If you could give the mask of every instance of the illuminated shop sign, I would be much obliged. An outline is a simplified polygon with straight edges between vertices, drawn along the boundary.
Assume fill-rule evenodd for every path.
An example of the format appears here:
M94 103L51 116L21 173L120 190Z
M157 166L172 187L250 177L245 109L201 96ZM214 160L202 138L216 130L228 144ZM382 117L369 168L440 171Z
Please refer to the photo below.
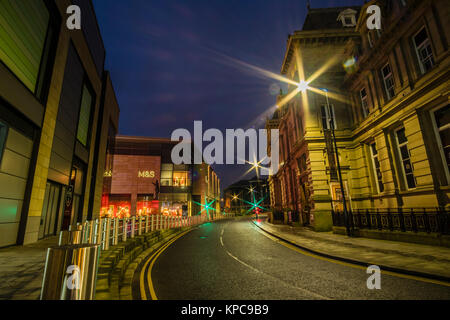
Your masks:
M138 177L141 178L155 178L155 172L153 171L139 171L138 173Z

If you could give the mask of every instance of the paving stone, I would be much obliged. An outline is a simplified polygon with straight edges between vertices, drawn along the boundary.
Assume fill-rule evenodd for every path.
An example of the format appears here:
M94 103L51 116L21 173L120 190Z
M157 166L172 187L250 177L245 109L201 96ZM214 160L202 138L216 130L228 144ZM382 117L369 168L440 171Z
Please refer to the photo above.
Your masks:
M282 225L271 224L267 222L262 222L258 225L263 229L281 238L296 244L302 247L321 253L346 259L357 260L361 262L391 267L404 270L425 273L450 278L450 248L443 247L391 241L361 238L352 238L327 232L321 233L313 231L307 228Z

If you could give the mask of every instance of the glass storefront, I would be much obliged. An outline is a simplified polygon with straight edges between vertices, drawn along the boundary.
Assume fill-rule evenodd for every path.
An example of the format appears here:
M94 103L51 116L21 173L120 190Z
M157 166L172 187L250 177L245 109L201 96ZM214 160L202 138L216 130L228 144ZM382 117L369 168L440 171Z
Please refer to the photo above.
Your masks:
M137 212L137 216L146 216L155 214L159 214L159 200L154 200L154 196L152 195L138 195L137 200L137 206L136 210Z
M108 203L108 207L102 207L101 217L106 218L104 217L115 218L127 218L131 217L130 210L131 212L131 195L109 195Z
M185 165L162 164L161 169L161 186L186 187L191 187L191 173L188 166Z
M187 216L189 212L189 194L185 193L172 193L168 194L160 194L160 210L161 214L169 216Z

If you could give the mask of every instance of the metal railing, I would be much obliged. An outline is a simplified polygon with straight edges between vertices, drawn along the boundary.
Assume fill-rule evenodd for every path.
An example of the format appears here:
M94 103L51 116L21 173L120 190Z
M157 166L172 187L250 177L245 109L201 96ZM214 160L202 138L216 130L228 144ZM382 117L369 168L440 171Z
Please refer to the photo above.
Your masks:
M177 228L199 225L209 221L215 221L230 218L236 216L232 212L225 214L219 214L209 217L205 215L200 215L188 217L178 217L158 215L154 215L142 217L134 217L121 219L117 218L109 218L97 219L93 221L88 221L70 226L69 231L81 231L81 244L100 244L103 250L108 250L110 246L114 246L131 238L157 230L167 230Z
M450 211L445 209L435 208L422 208L406 209L398 208L388 209L363 209L349 210L350 224L350 228L354 230L361 229L367 229L385 231L418 232L433 233L446 235L450 235ZM345 220L344 213L340 211L332 211L333 226L345 227Z

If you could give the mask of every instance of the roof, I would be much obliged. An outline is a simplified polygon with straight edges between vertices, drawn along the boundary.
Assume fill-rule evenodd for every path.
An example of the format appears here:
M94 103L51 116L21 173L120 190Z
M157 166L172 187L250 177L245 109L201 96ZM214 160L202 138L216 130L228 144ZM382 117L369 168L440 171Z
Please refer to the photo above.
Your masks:
M303 31L319 30L330 29L344 29L342 22L338 20L339 15L343 10L351 9L356 11L356 20L357 20L361 7L359 6L349 6L347 7L319 8L312 8L308 11L303 27Z

